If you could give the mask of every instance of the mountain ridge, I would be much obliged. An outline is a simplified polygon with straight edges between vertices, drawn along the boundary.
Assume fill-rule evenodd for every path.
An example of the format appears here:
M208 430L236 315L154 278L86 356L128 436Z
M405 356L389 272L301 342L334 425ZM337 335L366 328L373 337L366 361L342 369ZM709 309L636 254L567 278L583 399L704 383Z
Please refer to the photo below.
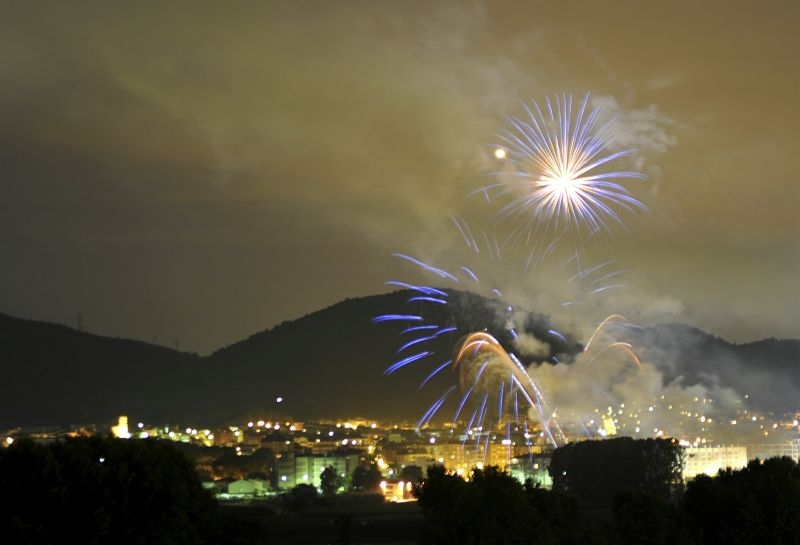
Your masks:
M420 388L434 367L446 363L463 332L487 327L504 345L511 341L503 323L504 303L467 292L448 290L450 304L411 307L427 321L457 325L462 329L423 343L433 363L405 366L388 377L384 375L389 365L417 351L397 352L401 339L397 324L373 323L372 319L388 311L406 308L412 291L400 290L391 293L346 299L328 307L262 331L203 356L131 339L99 336L61 325L0 315L0 427L47 424L111 423L122 413L134 419L156 423L205 422L212 424L235 421L246 414L287 414L299 419L364 415L369 418L415 421L455 379L446 368ZM686 324L673 323L632 330L626 333L646 360L658 362L665 379L700 383L710 376L741 391L752 385L775 393L762 402L762 410L798 410L786 404L800 397L800 339L767 339L736 345ZM529 311L520 329L550 346L548 358L568 362L583 346L567 333L562 341L548 334L549 317Z

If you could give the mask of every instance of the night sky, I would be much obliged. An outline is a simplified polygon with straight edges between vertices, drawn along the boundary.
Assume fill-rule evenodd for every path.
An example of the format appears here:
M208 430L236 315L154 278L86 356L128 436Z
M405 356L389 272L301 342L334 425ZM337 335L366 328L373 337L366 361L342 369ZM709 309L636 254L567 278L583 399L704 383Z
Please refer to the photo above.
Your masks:
M485 221L472 191L490 184L498 135L528 102L567 92L581 98L590 91L592 104L616 119L613 145L637 149L633 165L648 178L625 183L650 211L625 215L624 224L591 251L624 273L624 283L591 307L591 320L616 311L641 324L678 320L738 343L768 337L800 338L800 193L795 164L800 154L800 9L796 1L620 2L516 2L339 2L181 3L3 2L0 32L0 313L76 326L79 312L87 332L152 341L203 354L346 298L388 292L387 279L413 280L411 270L391 253L408 253L444 268L458 268L465 247L450 217ZM487 265L517 305L557 315L566 296L565 273L556 258L525 274L512 260Z

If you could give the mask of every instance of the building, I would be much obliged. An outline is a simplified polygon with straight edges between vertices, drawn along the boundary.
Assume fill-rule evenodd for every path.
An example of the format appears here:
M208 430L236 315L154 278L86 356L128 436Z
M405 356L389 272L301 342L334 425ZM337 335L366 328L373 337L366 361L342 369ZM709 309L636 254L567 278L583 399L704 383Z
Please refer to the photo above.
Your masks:
M758 459L763 460L775 457L787 457L791 458L796 462L800 463L800 441L772 444L753 444L747 446L749 460Z
M267 481L259 479L239 479L229 483L227 489L227 494L232 497L249 497L262 496L266 495L269 488L269 484Z
M553 482L549 470L551 456L548 452L547 454L533 454L512 459L511 464L506 468L512 476L518 481L523 484L530 479L533 484L551 490Z
M748 461L748 449L744 446L711 446L685 447L685 460L683 474L684 480L689 480L700 474L712 476L716 475L720 469L730 468L735 469L740 469L746 466Z
M789 457L800 464L800 442L795 441L786 443L764 444L758 444L722 446L702 446L685 448L685 461L683 475L685 481L703 473L710 476L715 476L721 468L740 469L746 467L748 461L758 459L763 460L776 457Z
M511 440L504 440L500 442L487 441L479 437L464 440L441 442L433 442L428 445L426 450L431 463L443 464L447 470L456 472L460 474L468 474L474 468L482 468L492 466L496 466L502 469L506 469L513 465L515 460L527 457L541 450L537 447L528 447L516 445Z
M385 500L394 502L405 501L409 501L415 499L413 491L413 483L400 480L384 480L379 484Z
M276 461L277 485L278 489L290 489L300 484L308 484L317 488L321 487L320 475L325 468L331 465L343 479L351 475L360 462L360 454L336 455L299 455L289 452L281 455Z

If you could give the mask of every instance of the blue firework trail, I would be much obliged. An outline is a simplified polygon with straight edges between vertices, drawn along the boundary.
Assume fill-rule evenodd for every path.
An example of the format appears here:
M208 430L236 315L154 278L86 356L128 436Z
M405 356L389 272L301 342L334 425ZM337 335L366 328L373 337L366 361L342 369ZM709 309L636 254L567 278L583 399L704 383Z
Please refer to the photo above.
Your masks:
M452 352L440 360L422 382L420 388L429 383L436 375L449 368L458 371L462 394L452 417L453 424L458 422L467 404L478 404L464 428L465 437L472 436L477 446L486 441L486 435L496 429L509 428L513 422L516 431L533 427L539 429L552 427L552 415L548 413L546 402L541 391L517 358L509 355L496 339L482 331L497 327L497 323L506 323L505 331L512 344L517 342L519 335L511 317L514 307L500 303L501 292L497 289L486 290L498 302L497 309L487 310L486 323L476 329L474 324L433 324L428 316L437 314L425 311L453 304L450 291L422 284L391 280L386 285L400 287L416 294L405 300L419 312L386 314L372 318L375 323L405 323L399 334L407 337L397 349L398 359L387 367L385 374L390 375L410 365L437 358L436 350L428 347L445 336ZM458 286L466 282L475 286L481 286L481 281L474 269L463 265L453 273L429 264L409 255L397 253L393 256L411 265L424 276L430 275L439 281L445 280ZM418 421L420 427L429 423L444 406L455 389L451 388L442 396L437 398ZM469 248L478 256L483 248L468 233L472 233L465 221L453 219ZM540 434L553 445L557 444L556 434L547 429ZM551 328L548 334L565 344L567 338ZM494 245L494 238L486 235L484 244ZM538 423L528 420L531 409L537 417ZM495 247L487 256L492 257L500 254ZM499 318L496 314L500 308L506 315ZM497 410L488 410L491 402Z
M457 312L450 313L447 308L463 303L456 295L460 292L416 282L390 280L385 284L406 289L411 295L404 299L414 312L385 314L374 317L372 322L400 324L401 341L397 350L397 359L386 368L385 374L389 375L411 366L433 363L432 369L420 384L420 389L429 384L434 377L449 369L458 372L461 393L451 419L453 424L462 422L464 437L472 437L476 449L485 442L486 433L506 434L504 428L514 427L515 433L526 433L526 446L531 447L530 430L535 429L540 441L555 447L567 441L554 410L550 408L534 368L527 369L513 352L520 341L520 334L513 318L513 307L502 302L502 291L484 284L473 266L462 265L449 270L429 264L411 255L397 253L393 256L412 268L420 277L458 287L466 286L480 287L496 305L490 308L470 307L474 316L485 318L484 323L452 323ZM614 260L608 260L564 277L565 282L589 289L589 295L617 287L615 283L625 271L616 269ZM448 401L455 396L455 390L451 388L442 396L437 398L424 413L417 426L425 426L448 406ZM473 233L465 221L453 219L471 256L491 258L490 252L481 252L485 247L471 242L469 233ZM555 328L544 328L538 335L539 339L554 346L570 346L567 337ZM620 316L612 314L600 325L600 329L634 327ZM614 348L625 352L638 365L630 345L604 342L602 351ZM505 347L488 333L490 328L503 334ZM585 347L590 348L596 342L593 335ZM590 431L579 421L578 426L588 435ZM578 263L577 253L566 261ZM474 411L466 411L467 405L478 406ZM441 350L442 341L448 348L444 354ZM552 362L560 363L558 357L552 355ZM490 244L494 237L486 237Z
M390 321L420 321L424 319L421 316L392 314L385 315L381 315L372 319L373 323L376 323Z

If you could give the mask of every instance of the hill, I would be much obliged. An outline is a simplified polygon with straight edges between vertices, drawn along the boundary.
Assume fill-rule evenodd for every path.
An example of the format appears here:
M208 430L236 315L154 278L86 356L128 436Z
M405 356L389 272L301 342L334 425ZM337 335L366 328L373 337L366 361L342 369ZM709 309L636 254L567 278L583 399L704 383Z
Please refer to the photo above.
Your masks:
M215 370L221 370L234 386L232 390L221 394L214 402L218 414L225 414L235 407L257 407L259 403L270 402L280 396L284 399L280 408L291 414L304 418L332 415L363 415L375 418L417 420L421 414L453 381L452 373L447 369L435 377L420 391L420 385L434 368L450 359L459 339L464 333L485 327L485 316L497 317L490 322L490 329L502 341L511 341L503 330L502 310L499 302L466 292L451 291L447 306L421 305L414 311L428 322L459 328L399 354L401 339L400 330L410 324L403 322L375 324L371 319L388 311L406 308L406 302L413 294L405 290L394 293L348 300L259 334L213 353L207 360ZM387 377L384 372L391 363L422 351L430 353L421 364L408 366ZM527 328L542 338L548 328L545 317L532 314ZM557 348L562 352L571 349L561 342Z
M642 359L656 364L663 375L665 382L680 381L684 386L699 385L730 388L743 395L748 395L748 404L752 409L777 415L800 410L800 339L768 339L745 344L733 344L688 325L672 323L659 325L634 331L629 338Z
M197 356L134 340L102 337L60 325L20 319L0 314L0 366L2 373L0 384L0 425L7 426L94 423L112 422L120 414L140 414L144 417L171 414L175 417L188 416L195 405L190 402L195 396L194 392L185 388L187 377L193 377L202 367L202 359Z
M351 299L256 334L204 357L128 339L101 337L63 326L0 315L0 427L113 422L120 413L151 423L185 423L215 425L259 414L287 414L299 419L360 416L390 420L415 421L456 380L447 366L420 389L429 372L448 360L462 335L485 327L509 348L512 340L504 326L509 310L503 303L467 292L449 291L448 305L406 304L413 293L403 290L392 293ZM800 341L771 339L738 346L682 324L665 324L629 333L643 359L656 363L669 380L679 377L686 384L714 381L751 394L762 410L781 412L796 410L800 392ZM574 339L553 337L546 315L523 311L521 324L519 308L514 310L519 332L539 340L550 352L536 355L537 361L556 358L567 362L583 347ZM410 309L427 322L457 328L398 353L400 343L415 337L399 334L406 322L373 323L372 318L399 309ZM418 353L429 353L422 359L385 377L388 365Z

